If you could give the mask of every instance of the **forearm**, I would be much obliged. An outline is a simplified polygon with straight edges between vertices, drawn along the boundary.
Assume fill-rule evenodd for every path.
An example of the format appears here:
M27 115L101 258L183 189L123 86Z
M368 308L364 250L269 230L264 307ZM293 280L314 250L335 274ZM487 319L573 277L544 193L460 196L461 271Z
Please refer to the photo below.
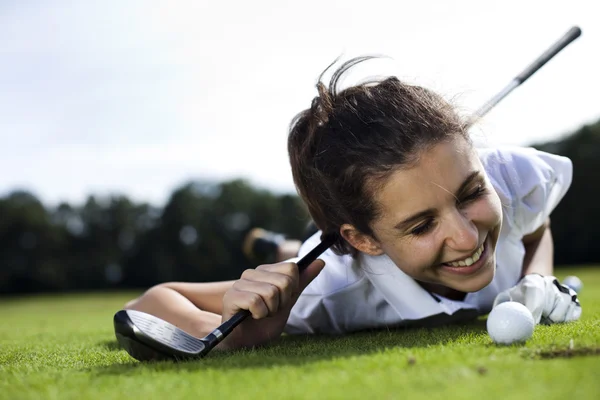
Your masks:
M142 296L127 303L124 308L145 312L165 320L185 330L189 333L198 336L206 335L220 324L224 294L230 288L234 281L223 281L221 282L199 283L171 282L165 283L153 287L146 291Z
M231 280L232 281L223 281L202 283L170 282L160 285L173 290L185 297L201 310L221 315L223 298L226 291L232 286L235 281Z
M125 309L141 311L153 315L166 321L176 326L190 334L197 337L202 337L206 335L218 326L221 322L221 316L211 312L201 310L187 298L180 293L164 285L159 285L149 289L140 297L127 303Z
M523 242L525 247L525 253L523 265L522 275L537 273L544 276L554 275L554 250L553 241L549 221L547 221L539 230L523 238Z

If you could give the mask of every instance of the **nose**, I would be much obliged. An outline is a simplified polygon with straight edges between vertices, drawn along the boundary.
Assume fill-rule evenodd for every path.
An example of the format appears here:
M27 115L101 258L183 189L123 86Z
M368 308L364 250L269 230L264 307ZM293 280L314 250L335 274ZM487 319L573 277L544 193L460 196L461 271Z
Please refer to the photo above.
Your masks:
M452 214L447 222L446 245L456 251L465 252L474 251L479 246L479 233L476 225L470 218L459 210L455 210Z

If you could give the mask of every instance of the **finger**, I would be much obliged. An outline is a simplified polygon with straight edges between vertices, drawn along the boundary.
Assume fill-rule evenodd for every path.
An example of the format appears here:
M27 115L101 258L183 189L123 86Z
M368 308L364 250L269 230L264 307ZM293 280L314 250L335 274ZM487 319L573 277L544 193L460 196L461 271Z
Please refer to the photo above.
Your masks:
M547 317L553 308L552 303L554 301L553 294L548 288L548 282L540 274L529 274L524 277L519 286L520 302L526 306L532 313L532 314L537 325L541 322L543 317Z
M296 263L288 262L282 262L282 263L262 265L256 268L256 270L261 271L266 271L278 273L288 276L292 278L297 281L299 277L299 271L298 267Z
M234 285L234 289L240 291L258 294L262 299L268 310L268 314L271 315L275 313L280 307L280 289L276 286L268 282L260 281L254 281L244 279L237 281Z
M299 282L298 279L298 269L296 265L292 263L284 263L281 265L275 265L269 266L269 269L262 269L248 270L242 275L242 279L250 281L269 283L278 288L279 292L279 303L280 307L286 305L290 302L293 292L297 291Z
M569 296L571 297L572 302L576 304L576 305L580 305L580 301L579 301L577 292L576 292L572 289L568 287L567 286Z
M533 316L536 323L540 323L542 316L547 316L544 314L544 310L546 303L546 297L544 294L544 290L537 287L532 286L527 288L523 297L523 304L531 311Z
M299 284L299 291L300 293L315 279L325 266L325 262L321 259L317 259L310 264L300 275Z
M566 293L556 293L556 299L554 303L554 307L551 311L548 317L552 322L565 322L569 308L570 304L572 303L571 296Z
M492 308L493 308L502 303L512 301L511 295L510 295L509 291L505 291L498 294L495 299Z
M222 320L225 321L241 310L249 310L255 320L267 317L269 313L269 309L260 295L256 293L237 290L233 288L224 294L223 305L223 315Z
M571 302L567 311L565 322L570 322L578 320L581 316L582 312L582 310L581 306L577 303Z

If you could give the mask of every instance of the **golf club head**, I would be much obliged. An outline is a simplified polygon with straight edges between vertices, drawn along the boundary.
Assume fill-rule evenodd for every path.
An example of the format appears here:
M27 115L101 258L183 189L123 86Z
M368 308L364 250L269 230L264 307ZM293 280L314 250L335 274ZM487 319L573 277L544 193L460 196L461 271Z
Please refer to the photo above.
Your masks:
M207 347L203 340L195 337L167 322L144 312L132 310L120 310L114 316L114 327L117 340L122 347L134 358L140 361L181 360L203 357Z

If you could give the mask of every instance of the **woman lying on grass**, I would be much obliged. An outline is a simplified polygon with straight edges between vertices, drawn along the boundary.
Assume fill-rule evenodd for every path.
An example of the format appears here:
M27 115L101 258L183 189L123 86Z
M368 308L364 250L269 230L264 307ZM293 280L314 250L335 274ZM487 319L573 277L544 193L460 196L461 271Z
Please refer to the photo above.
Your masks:
M292 122L287 144L295 185L320 231L304 243L299 251L300 258L318 244L322 232L337 234L336 244L299 275L294 259L244 271L239 280L208 283L166 283L153 287L125 307L153 314L200 338L242 309L250 310L253 318L244 322L217 347L229 349L265 344L285 333L343 333L367 329L412 325L421 326L470 319L490 311L494 304L509 300L521 302L531 310L537 323L553 323L577 320L582 311L574 292L559 284L553 276L553 246L548 216L564 196L571 182L572 166L569 159L526 148L474 149L465 124L450 104L428 89L403 83L394 77L337 91L338 79L366 57L348 61L335 72L328 89L319 79L317 97Z

